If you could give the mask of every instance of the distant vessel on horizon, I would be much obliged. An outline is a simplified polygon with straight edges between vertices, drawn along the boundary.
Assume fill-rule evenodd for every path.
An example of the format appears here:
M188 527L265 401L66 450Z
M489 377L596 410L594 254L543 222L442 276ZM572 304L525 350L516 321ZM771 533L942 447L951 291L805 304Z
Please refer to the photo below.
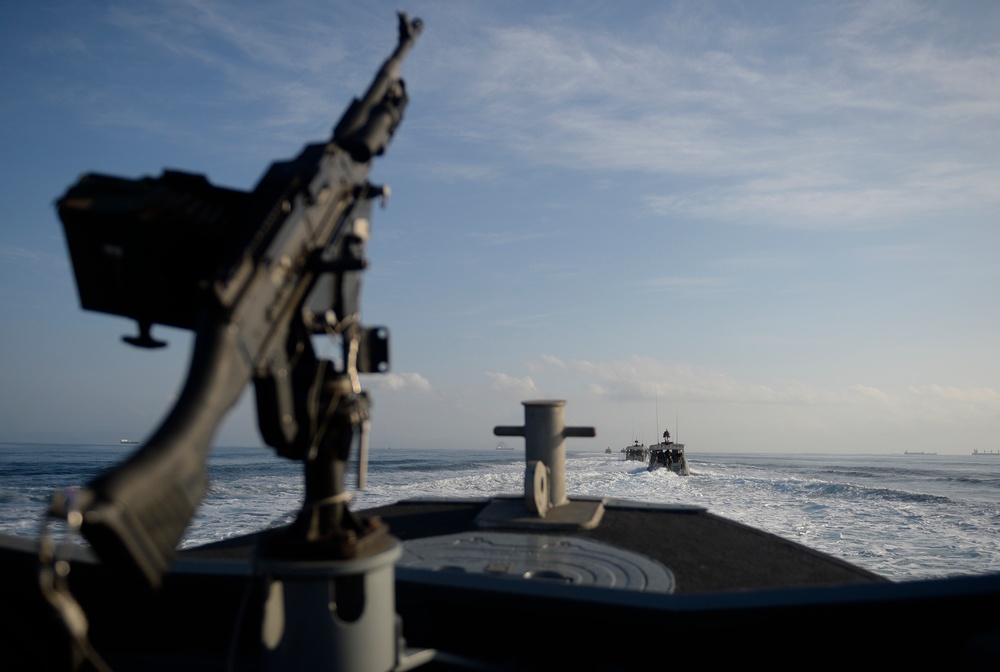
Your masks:
M1000 450L982 450L974 449L972 452L973 455L1000 455Z
M921 451L917 452L908 451L904 451L904 455L937 455L937 453L931 452L925 452Z
M120 444L137 444L140 442L132 440L131 440L127 438L121 438L120 440Z

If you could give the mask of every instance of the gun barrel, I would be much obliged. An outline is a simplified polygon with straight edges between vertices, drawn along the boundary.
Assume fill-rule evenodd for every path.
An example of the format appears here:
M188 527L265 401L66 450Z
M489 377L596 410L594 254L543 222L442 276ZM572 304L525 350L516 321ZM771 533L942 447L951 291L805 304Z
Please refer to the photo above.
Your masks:
M334 130L334 141L349 153L356 161L365 162L383 153L400 121L408 100L400 73L401 63L422 31L423 23L420 19L409 20L405 13L399 12L399 42L393 53L383 64L363 98L354 100Z

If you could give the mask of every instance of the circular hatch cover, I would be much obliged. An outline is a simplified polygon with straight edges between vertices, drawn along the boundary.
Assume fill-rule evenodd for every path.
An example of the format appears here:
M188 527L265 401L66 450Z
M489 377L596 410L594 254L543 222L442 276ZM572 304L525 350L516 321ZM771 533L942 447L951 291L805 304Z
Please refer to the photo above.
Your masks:
M401 567L446 572L450 571L543 581L571 585L585 585L644 592L672 593L675 579L668 568L651 558L604 543L584 538L553 535L497 532L469 532L410 540L403 542L403 555L396 565Z

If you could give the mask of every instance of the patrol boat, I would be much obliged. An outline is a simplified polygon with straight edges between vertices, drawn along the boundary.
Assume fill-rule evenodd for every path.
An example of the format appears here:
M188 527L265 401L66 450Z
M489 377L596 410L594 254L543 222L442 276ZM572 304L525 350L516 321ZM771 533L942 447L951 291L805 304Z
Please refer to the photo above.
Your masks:
M672 441L668 430L664 430L662 442L649 446L649 463L647 470L651 472L661 468L665 468L677 474L687 476L690 472L684 452L684 445Z

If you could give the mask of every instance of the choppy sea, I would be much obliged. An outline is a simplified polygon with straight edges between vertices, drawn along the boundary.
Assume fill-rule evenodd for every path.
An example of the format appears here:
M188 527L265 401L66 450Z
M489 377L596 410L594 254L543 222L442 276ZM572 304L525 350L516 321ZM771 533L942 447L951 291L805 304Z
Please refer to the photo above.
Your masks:
M621 453L567 452L567 494L699 505L719 515L748 524L843 559L897 581L1000 572L1000 455L854 455L697 453L689 450L690 477L662 471L648 472L642 462L626 461ZM181 545L197 545L289 522L300 505L303 493L301 464L278 457L267 448L217 447L210 456L210 490ZM524 450L409 450L404 447L371 451L367 489L355 492L353 509L363 510L411 497L462 497L523 493ZM12 444L0 444L0 533L37 536L50 495L58 488L80 485L125 457L137 446Z

